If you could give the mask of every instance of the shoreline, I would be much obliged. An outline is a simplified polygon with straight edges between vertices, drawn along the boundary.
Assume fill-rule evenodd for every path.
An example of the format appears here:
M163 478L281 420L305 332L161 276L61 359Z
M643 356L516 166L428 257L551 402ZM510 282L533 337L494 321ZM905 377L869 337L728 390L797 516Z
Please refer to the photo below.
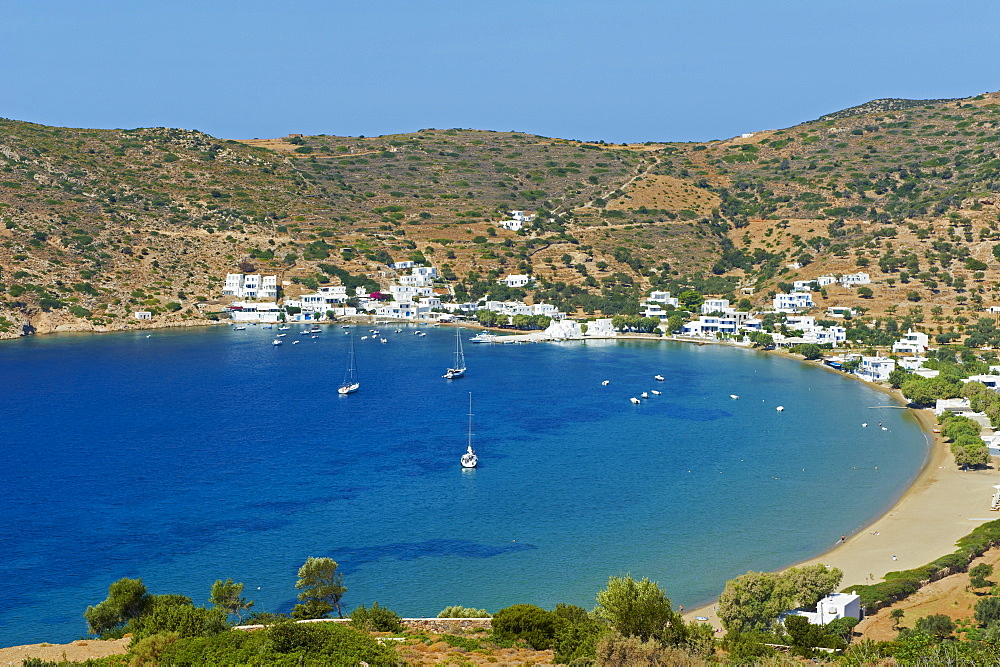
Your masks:
M853 586L882 582L886 573L919 567L956 550L955 542L983 523L1000 518L991 514L989 506L994 484L1000 483L996 468L963 472L954 465L949 446L940 434L934 433L937 423L933 410L905 407L917 422L928 444L922 466L913 480L893 504L848 536L817 556L791 564L779 571L799 566L821 564L842 569L843 577L835 591L846 590ZM715 611L718 597L708 603L683 613L683 617L690 622L702 616L721 634L725 632ZM905 406L906 402L899 391L816 364L830 372L837 372L847 379L860 382ZM766 352L804 363L810 363L784 351Z

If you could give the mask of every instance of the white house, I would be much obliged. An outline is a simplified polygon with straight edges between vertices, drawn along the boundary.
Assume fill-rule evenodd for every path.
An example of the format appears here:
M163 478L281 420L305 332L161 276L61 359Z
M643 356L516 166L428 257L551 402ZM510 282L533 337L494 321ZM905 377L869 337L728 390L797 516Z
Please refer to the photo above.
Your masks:
M812 625L826 625L839 618L852 617L860 620L863 616L860 601L860 596L853 592L851 593L832 593L819 601L815 612L799 609L786 612L782 615L782 619L795 615L805 617Z
M223 288L223 295L254 299L258 298L277 299L278 293L277 276L261 276L257 274L227 274L225 284Z
M664 309L663 306L658 303L651 303L646 304L645 310L642 312L643 317L652 318L657 318L661 320L667 320L673 313L672 309L669 311Z
M826 275L815 278L806 280L793 281L793 291L811 291L814 289L819 289L838 282L835 276L830 275Z
M501 221L497 223L499 227L506 229L510 231L520 231L523 226L523 222L520 220L513 219L511 220L507 220Z
M150 320L152 317L152 313L148 311L134 311L134 317L138 320Z
M552 304L544 303L538 303L531 306L533 316L534 315L541 315L553 318L560 318L564 315L558 311L557 307Z
M892 354L914 355L921 355L926 351L929 345L929 336L922 332L916 332L911 330L892 345Z
M802 337L806 343L823 344L831 344L835 346L840 343L845 342L847 338L845 327L832 326L830 327L814 327L809 330L804 332Z
M281 307L275 302L249 302L244 301L231 303L228 307L232 321L249 322L278 322L281 311Z
M553 320L545 331L548 336L554 339L579 339L583 337L583 332L579 323L573 320L566 319L562 320Z
M601 318L587 324L588 328L585 334L588 337L598 337L603 338L616 337L619 333L612 327L612 318Z
M392 269L399 270L412 269L418 264L414 261L408 261L395 262L390 265Z
M730 311L729 302L727 299L706 299L701 306L701 314L708 314L718 312L726 313Z
M814 316L802 316L795 315L786 317L785 324L788 328L805 331L816 327Z
M849 307L831 306L827 308L826 314L828 317L839 318L848 318L853 317L854 311Z
M536 215L534 214L527 214L521 210L514 210L510 212L511 218L516 221L523 223L530 223L535 219Z
M856 371L858 376L873 382L879 383L888 381L889 375L895 368L896 364L894 359L888 357L874 356L861 356L861 362Z
M846 274L841 276L839 281L842 286L847 287L870 284L871 280L869 274L863 272L859 272L855 274Z
M807 292L798 292L789 294L781 293L776 294L773 300L773 310L780 312L796 312L801 309L811 308L814 304L813 303L811 294Z
M509 287L514 288L523 287L527 285L531 280L530 276L522 274L511 274L498 281L504 283Z
M963 383L972 382L979 382L983 384L987 387L995 391L997 391L1000 386L1000 375L991 374L989 375L974 375L962 380Z
M679 299L671 297L671 293L668 291L652 291L647 299L648 302L656 302L665 305L673 305L675 308L679 306Z
M936 416L940 416L947 411L957 415L969 415L974 412L971 407L970 402L968 398L953 398L949 399L937 399L934 410Z

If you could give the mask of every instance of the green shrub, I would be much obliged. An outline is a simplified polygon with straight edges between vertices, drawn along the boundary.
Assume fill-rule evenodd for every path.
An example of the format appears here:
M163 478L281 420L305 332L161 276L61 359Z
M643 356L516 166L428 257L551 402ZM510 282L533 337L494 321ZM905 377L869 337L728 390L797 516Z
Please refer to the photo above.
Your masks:
M386 608L380 607L376 600L370 609L366 609L364 605L359 606L350 615L352 626L360 630L398 633L403 631L401 616Z
M490 614L484 609L467 608L462 606L455 605L447 607L438 614L436 618L489 618Z
M526 604L518 604L500 610L493 616L492 625L493 634L499 639L505 639L510 640L523 639L533 648L537 650L545 650L551 647L555 634L557 617L552 613L534 605Z

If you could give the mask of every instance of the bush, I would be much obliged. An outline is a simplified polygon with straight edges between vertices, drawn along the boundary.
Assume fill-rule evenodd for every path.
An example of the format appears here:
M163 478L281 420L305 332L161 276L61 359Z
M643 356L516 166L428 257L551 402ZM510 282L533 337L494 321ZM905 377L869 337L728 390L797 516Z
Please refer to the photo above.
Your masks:
M467 608L462 606L455 605L447 607L436 616L439 618L489 618L491 615L484 609Z
M370 609L366 609L364 605L359 606L350 615L352 626L360 630L398 633L403 631L401 617L390 609L379 607L376 600Z
M976 603L975 608L974 616L977 622L982 626L988 626L1000 620L1000 598L994 597L986 597Z
M493 616L492 625L493 635L501 640L510 640L523 639L533 648L537 650L546 650L551 647L555 634L557 618L553 613L531 604L518 604L500 610Z

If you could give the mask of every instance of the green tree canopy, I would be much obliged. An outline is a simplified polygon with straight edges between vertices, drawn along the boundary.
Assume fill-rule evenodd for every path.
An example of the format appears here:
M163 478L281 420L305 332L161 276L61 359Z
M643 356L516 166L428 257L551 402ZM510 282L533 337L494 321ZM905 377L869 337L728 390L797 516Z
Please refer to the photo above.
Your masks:
M629 575L622 577L610 577L607 586L597 594L597 606L594 611L595 615L605 620L622 635L639 637L644 640L661 637L668 623L680 621L680 616L672 608L671 602L657 584L647 579L636 581Z
M234 615L241 621L244 613L254 606L254 602L242 597L244 583L234 583L231 578L224 581L218 580L212 585L209 601L215 608L225 611L228 617Z
M335 609L339 617L343 617L340 601L347 589L342 583L342 576L338 571L338 563L329 557L309 557L299 570L296 587L299 591L298 598L301 602L293 607L293 618L322 618Z
M142 614L150 603L151 597L140 579L122 578L110 585L107 599L94 606L88 606L84 614L90 633L100 635L120 627Z

